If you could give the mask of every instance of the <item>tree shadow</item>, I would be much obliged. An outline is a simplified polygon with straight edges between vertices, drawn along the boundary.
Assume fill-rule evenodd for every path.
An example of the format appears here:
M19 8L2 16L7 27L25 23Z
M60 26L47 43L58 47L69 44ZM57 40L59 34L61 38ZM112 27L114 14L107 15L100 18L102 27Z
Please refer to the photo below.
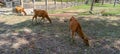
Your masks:
M120 53L119 51L120 49L119 38L120 31L119 33L120 27L120 20L110 20L107 18L103 18L81 17L76 18L81 25L84 32L90 37L92 42L91 41L92 46L87 48L80 38L76 36L77 37L75 41L77 45L75 46L71 45L71 42L69 40L71 36L70 33L68 26L69 28L69 18L64 18L66 19L61 20L61 18L52 18L53 24L45 23L40 22L40 24L32 24L31 20L27 20L23 22L17 23L13 25L6 24L5 22L0 22L0 53L10 54L14 53L12 54L49 54L47 53L51 54L55 53L60 54L79 54L81 53L86 54L84 53L91 54L103 54L110 53L108 54ZM114 45L115 44L117 45ZM116 46L118 47L115 47ZM101 53L98 53L99 52Z

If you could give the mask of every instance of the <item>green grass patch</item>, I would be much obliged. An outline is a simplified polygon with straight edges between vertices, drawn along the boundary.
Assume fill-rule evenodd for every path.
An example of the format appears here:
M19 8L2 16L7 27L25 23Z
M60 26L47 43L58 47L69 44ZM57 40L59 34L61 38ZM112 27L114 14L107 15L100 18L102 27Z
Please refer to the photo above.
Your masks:
M97 3L95 4L94 5L94 6L99 7L113 7L113 4L104 4L102 5L101 3Z
M64 2L74 2L76 0L63 0L61 1ZM85 0L77 0L78 2L83 1ZM55 0L59 2L62 0L60 0Z
M118 11L109 11L111 12L106 12L101 15L106 16L113 16L119 14L120 14L120 12Z
M90 6L91 5L81 5L79 6L75 6L66 8L54 10L51 10L47 11L51 14L62 13L63 13L67 11L71 11L71 10L75 11L80 10L87 10L85 11L89 10Z
M76 6L68 8L66 9L86 9L90 8L90 5L79 5L81 6Z
M120 14L120 6L119 8L120 5L115 5L117 6L113 7L113 4L106 4L102 5L101 3L96 3L95 5L94 3L93 12L95 14L100 14L101 11L104 10L106 11L103 13L102 14L104 16L112 16ZM84 5L70 7L56 10L50 10L49 12L50 14L61 13L72 11L77 12L79 12L78 15L90 15L89 12L91 6L90 5L89 3L88 5L82 4Z
M50 13L48 14L53 14L62 13L65 11L61 9L57 10L51 10L47 11Z

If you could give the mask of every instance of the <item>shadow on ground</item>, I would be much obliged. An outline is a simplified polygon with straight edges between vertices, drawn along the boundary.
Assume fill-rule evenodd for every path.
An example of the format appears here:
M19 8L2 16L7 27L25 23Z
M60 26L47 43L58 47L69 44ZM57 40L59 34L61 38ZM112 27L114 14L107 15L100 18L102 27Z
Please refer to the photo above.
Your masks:
M41 22L38 24L33 24L32 26L31 20L27 20L23 22L18 23L13 25L6 24L5 22L0 22L0 54L4 53L5 54L107 54L119 54L120 52L120 19L118 20L109 20L109 18L101 18L83 17L79 17L77 18L83 28L83 30L91 39L91 47L89 47L85 46L85 45L80 38L79 39L76 34L76 39L76 41L75 39L76 44L74 44L70 41L71 37L68 27L69 22L67 17L67 19L56 18L52 18L52 24L47 23L43 23Z

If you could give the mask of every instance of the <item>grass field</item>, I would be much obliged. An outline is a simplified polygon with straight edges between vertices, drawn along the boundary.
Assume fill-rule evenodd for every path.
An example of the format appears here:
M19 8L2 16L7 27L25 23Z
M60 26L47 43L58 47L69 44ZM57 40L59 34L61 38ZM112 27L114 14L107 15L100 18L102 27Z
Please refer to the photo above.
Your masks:
M94 4L93 11L93 12L95 15L100 14L101 11L104 10L105 10L104 14L103 12L102 15L107 16L111 16L120 15L120 9L119 11L120 7L119 8L120 5L115 5L117 6L113 7L113 4L106 4L102 5L98 3L99 4ZM68 11L75 12L79 12L80 15L90 15L89 11L90 9L90 4L86 5L74 6L73 7L65 8L61 10L62 9L58 10L50 10L49 13L57 13L70 12Z
M95 14L93 15L85 12L89 10L88 8L91 6L87 5L77 6L63 9L61 10L49 11L49 13L63 13L70 12L70 13L74 12L78 14L78 15L75 16L78 21L81 25L83 30L90 39L91 46L89 47L85 46L85 45L82 41L78 36L77 34L75 37L75 43L72 43L71 41L71 37L70 32L68 27L69 23L69 18L71 17L54 17L50 16L50 17L52 20L52 24L40 22L39 24L35 24L35 21L32 25L32 20L31 22L32 16L24 16L6 15L0 15L0 54L120 54L120 19L118 16L114 16L119 13L120 12L116 13L119 8L120 7L111 8L109 8L113 6L107 4L101 7L101 4L98 8L99 4L96 4L94 8L95 11L93 12L97 12L97 10L100 10L105 9L107 13L108 11L110 14L114 12L111 11L116 11L114 14L116 14L115 15L109 16L103 16ZM110 12L108 10L108 9L111 10ZM68 22L63 22L66 21Z

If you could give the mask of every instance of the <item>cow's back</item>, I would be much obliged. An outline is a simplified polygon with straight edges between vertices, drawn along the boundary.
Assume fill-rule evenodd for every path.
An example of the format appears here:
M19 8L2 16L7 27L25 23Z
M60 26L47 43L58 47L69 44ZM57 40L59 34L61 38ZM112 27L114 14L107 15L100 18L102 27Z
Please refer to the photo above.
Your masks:
M24 11L24 8L20 6L17 6L15 7L16 11L20 12Z
M44 17L49 15L48 14L45 10L41 10L37 9L39 10L35 9L34 12L34 14L40 17Z

